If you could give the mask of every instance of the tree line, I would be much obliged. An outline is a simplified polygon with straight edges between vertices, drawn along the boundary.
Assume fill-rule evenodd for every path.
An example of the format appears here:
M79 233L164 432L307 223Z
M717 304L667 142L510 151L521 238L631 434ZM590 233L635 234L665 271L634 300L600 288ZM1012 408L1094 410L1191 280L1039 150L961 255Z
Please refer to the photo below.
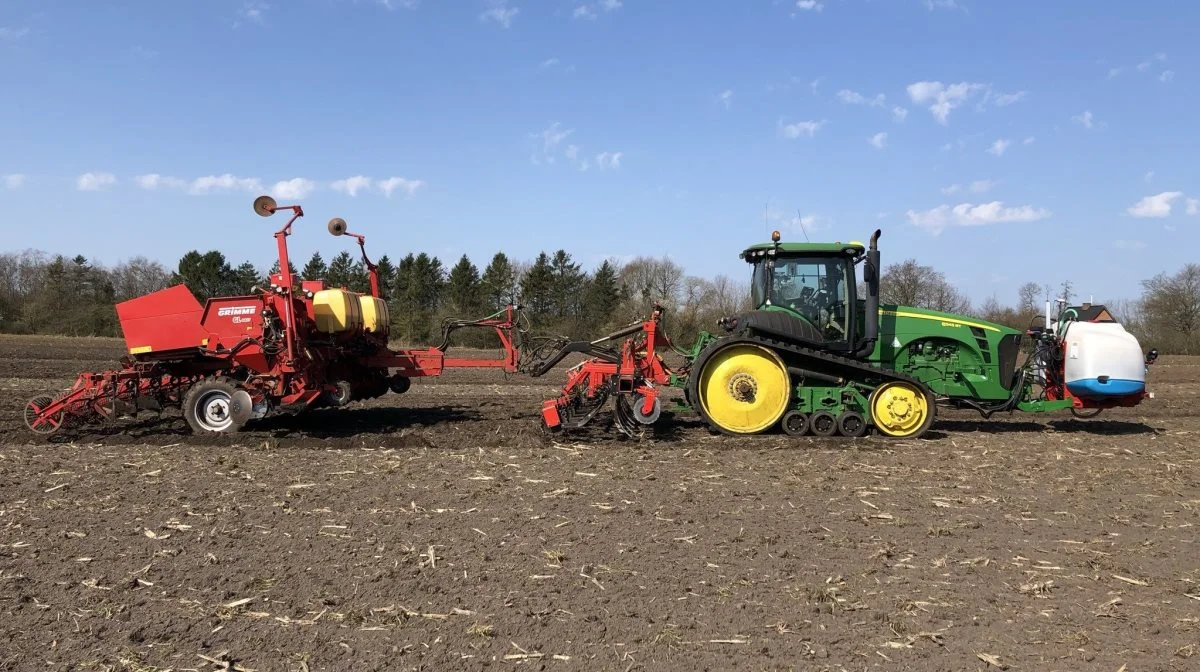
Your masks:
M623 262L609 259L588 270L563 249L540 253L531 261L517 260L497 251L482 268L464 254L449 268L435 255L413 252L394 262L387 254L376 261L382 293L390 305L393 338L408 345L437 341L444 318L479 318L502 310L509 302L522 304L535 333L593 338L648 315L655 301L667 306L667 332L681 343L688 344L699 330L714 330L717 318L751 308L749 282L720 275L710 279L690 275L672 259L641 256ZM113 304L182 282L202 301L215 296L248 294L267 285L266 275L250 261L234 266L220 251L189 251L171 271L158 262L140 256L107 268L80 255L71 258L32 251L0 254L0 332L81 336L118 336L120 332ZM1069 281L1055 287L1029 282L1019 286L1012 304L991 296L977 305L934 268L910 259L885 266L881 284L881 301L964 314L1025 330L1040 318L1046 297L1065 297L1070 303L1080 301ZM1200 354L1200 264L1188 264L1175 273L1163 272L1143 281L1139 298L1103 302L1148 347L1156 347L1164 354ZM344 251L327 261L316 251L293 276L365 293L370 290L367 270L361 260ZM471 346L493 346L494 337L484 332L456 333L455 344ZM277 262L266 274L278 272Z

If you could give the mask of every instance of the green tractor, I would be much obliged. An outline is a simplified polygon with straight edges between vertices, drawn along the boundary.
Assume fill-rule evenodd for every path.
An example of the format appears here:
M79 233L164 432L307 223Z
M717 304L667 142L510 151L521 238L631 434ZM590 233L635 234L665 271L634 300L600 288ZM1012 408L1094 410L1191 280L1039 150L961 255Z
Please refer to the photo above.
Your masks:
M683 389L683 410L696 411L714 431L749 436L779 429L790 435L863 436L871 429L892 438L918 438L932 426L939 407L973 409L985 417L1004 411L1040 412L1069 409L1079 417L1091 417L1105 408L1136 405L1153 394L1145 392L1145 375L1157 352L1143 356L1138 341L1104 311L1082 311L1064 307L1053 321L1048 301L1044 326L1023 331L962 315L880 303L879 229L868 243L783 243L774 231L771 243L755 244L739 254L751 266L753 311L720 319L721 334L702 333L690 350L675 349L659 326L660 306L651 318L596 340L560 343L558 352L531 369L535 376L546 372L570 353L584 353L592 358L570 369L562 395L543 404L543 424L551 430L579 428L588 422L611 396L615 399L615 424L625 435L636 436L659 419L663 387ZM684 366L672 370L659 354L671 348L686 356ZM1018 361L1026 335L1034 339L1031 351L1019 367Z
M1144 392L1144 374L1158 353L1143 357L1137 341L1113 320L1082 324L1066 317L1054 329L1048 307L1045 326L1026 332L970 317L905 306L879 304L880 260L877 229L866 248L862 243L781 243L775 231L772 243L751 246L739 255L752 266L753 311L721 320L727 334L698 345L684 387L687 401L713 429L730 434L756 434L778 426L788 434L863 436L872 425L883 435L900 438L918 438L933 424L938 406L972 409L987 417L996 412L1019 410L1033 412L1070 409L1079 417L1089 417L1108 407L1132 406L1153 395ZM1023 336L1035 338L1035 347L1023 366L1017 367ZM856 266L863 265L863 283L856 282Z

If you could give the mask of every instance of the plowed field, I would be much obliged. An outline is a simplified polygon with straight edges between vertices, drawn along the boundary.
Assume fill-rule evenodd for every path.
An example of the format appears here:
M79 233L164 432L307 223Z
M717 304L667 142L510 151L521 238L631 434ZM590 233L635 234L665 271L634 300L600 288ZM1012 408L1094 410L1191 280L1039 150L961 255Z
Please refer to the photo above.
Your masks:
M0 338L0 670L436 670L463 669L613 670L1200 670L1200 358L1161 358L1150 374L1156 398L1135 409L1107 412L1098 417L944 414L928 436L915 441L714 437L692 418L678 416L660 435L638 442L617 439L603 424L581 437L545 437L537 426L537 408L563 381L559 373L535 379L469 370L415 383L409 393L269 422L227 439L201 440L189 435L180 417L151 418L52 443L26 435L20 413L28 397L68 386L79 371L107 369L122 352L117 340Z

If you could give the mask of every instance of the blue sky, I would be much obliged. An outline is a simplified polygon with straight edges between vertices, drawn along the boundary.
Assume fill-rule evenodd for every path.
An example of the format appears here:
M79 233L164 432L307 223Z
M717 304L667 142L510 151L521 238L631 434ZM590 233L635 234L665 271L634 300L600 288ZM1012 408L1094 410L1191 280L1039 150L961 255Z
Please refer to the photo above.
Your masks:
M306 216L291 239L293 257L351 249L323 232L328 218L342 215L376 255L428 251L451 263L464 252L482 266L497 249L523 259L562 247L590 268L606 256L670 255L695 275L747 275L736 253L779 227L786 239L865 240L878 226L885 264L912 257L941 270L978 302L990 295L1013 302L1020 282L1072 283L1098 299L1137 296L1141 279L1197 259L1200 197L1196 123L1199 7L1192 3L991 2L983 0L745 0L741 2L644 0L266 0L79 1L5 0L0 9L0 213L5 225L3 249L82 253L108 265L140 253L171 265L188 249L220 249L233 261L271 262L273 220L254 217L250 201L261 192L304 205Z

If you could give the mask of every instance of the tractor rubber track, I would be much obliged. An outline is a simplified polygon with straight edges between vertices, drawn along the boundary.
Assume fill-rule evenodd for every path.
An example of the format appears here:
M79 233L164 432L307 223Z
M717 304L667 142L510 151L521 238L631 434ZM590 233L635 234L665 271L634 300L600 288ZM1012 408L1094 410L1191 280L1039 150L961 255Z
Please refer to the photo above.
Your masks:
M876 367L862 361L806 347L761 334L738 334L715 341L703 350L692 363L685 391L687 399L710 428L721 434L738 435L742 434L725 430L711 421L699 403L698 389L700 374L708 360L717 352L729 346L740 344L758 345L779 353L786 366L806 369L815 373L836 377L877 387L885 382L897 381L910 383L925 394L931 412L936 416L936 398L931 389L920 380L902 373ZM873 425L873 420L868 414L867 419ZM789 370L789 379L793 376Z

